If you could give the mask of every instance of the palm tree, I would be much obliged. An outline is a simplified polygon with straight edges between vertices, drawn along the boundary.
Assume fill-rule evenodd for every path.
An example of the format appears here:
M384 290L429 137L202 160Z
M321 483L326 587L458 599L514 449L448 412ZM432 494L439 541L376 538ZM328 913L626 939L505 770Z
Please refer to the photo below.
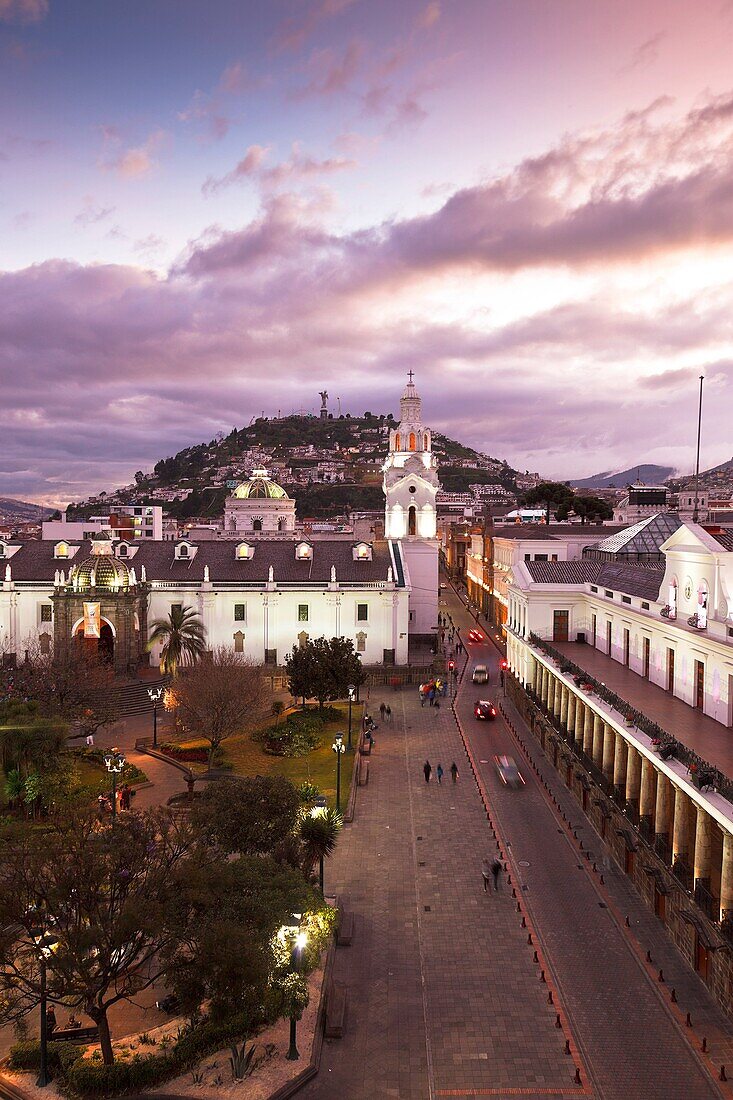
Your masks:
M163 642L160 659L161 672L175 676L180 664L195 664L206 651L205 629L199 616L191 607L173 606L167 618L154 620L151 624L152 629L147 646L148 651L157 643Z
M301 819L298 832L303 846L303 862L305 873L310 874L317 860L320 861L319 883L322 895L324 888L324 859L334 851L342 825L342 816L330 807L309 812Z

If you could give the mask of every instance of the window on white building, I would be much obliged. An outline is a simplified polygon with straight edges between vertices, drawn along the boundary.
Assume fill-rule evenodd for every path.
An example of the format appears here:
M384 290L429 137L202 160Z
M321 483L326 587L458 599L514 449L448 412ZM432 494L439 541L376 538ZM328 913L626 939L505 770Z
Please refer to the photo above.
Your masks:
M40 622L52 622L52 604L42 604L40 607Z
M246 622L246 604L239 603L234 605L234 620L237 621Z
M309 606L306 604L298 604L298 622L307 622L309 619Z
M236 631L233 636L234 646L234 651L238 653L244 652L244 647L245 635L240 631Z
M361 604L357 604L357 622L368 622L368 605L364 603L359 603Z

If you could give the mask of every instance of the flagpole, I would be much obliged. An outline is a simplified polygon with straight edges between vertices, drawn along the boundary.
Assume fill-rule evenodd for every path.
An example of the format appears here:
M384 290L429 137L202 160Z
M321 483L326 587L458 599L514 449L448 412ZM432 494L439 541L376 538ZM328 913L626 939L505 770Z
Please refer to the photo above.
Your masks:
M704 375L699 376L700 386L698 416L697 443L695 477L695 487L694 506L692 519L693 523L697 523L699 515L698 506L699 473L700 453L701 427L702 401Z

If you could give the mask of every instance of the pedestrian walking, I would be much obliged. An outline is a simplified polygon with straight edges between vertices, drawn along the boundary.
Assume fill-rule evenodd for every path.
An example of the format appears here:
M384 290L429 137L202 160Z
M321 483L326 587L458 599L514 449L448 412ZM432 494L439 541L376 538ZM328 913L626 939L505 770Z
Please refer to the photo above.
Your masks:
M435 688L433 685L428 693L429 697L429 704L432 708L435 703Z
M489 888L489 884L491 879L491 865L489 860L485 858L482 861L482 876L484 891L487 892Z
M441 695L445 698L447 694L447 682L442 682L441 687Z
M388 703L385 708L385 717L387 722L391 725L392 719L392 714L391 707Z
M429 783L432 771L432 767L429 762L429 760L426 760L423 766L423 770L425 778L426 783Z
M451 765L450 770L452 778L452 782L456 784L459 772L455 760Z
M385 719L386 708L386 704L382 702L379 707L382 723Z
M427 696L426 689L425 691L425 686L421 684L419 690L420 701L421 707L425 708L424 707Z
M502 864L495 858L491 865L491 873L493 877L494 886L494 890L498 892L499 877L502 870Z
M49 1005L46 1011L46 1022L47 1032L50 1036L54 1031L56 1029L57 1023L55 1012L53 1005Z
M441 764L439 763L436 770L437 779L439 784L442 784L442 780L444 773L443 769Z

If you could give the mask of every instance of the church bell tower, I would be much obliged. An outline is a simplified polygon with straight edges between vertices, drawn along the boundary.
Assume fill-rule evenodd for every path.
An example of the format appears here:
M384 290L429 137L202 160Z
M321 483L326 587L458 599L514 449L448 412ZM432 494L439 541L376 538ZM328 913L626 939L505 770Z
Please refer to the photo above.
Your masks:
M437 627L438 561L436 495L440 487L437 472L437 462L432 450L431 432L423 425L421 401L410 370L407 384L400 399L401 415L399 426L390 432L389 453L383 469L383 490L385 494L385 535L387 539L399 541L402 556L410 575L410 631L416 635L433 637Z

